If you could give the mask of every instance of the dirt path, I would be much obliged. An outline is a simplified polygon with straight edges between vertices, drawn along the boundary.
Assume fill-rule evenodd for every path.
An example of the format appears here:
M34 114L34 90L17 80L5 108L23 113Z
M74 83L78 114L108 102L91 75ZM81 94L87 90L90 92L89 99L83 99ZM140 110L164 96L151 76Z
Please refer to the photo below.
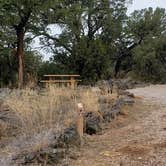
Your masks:
M137 101L133 108L126 108L128 112L128 115L118 117L117 121L107 125L107 129L101 135L87 136L87 143L81 150L80 156L78 159L70 161L72 166L166 166L166 85L153 85L153 86L142 88L138 88L130 91L134 93L136 96L140 96L144 99L141 101Z

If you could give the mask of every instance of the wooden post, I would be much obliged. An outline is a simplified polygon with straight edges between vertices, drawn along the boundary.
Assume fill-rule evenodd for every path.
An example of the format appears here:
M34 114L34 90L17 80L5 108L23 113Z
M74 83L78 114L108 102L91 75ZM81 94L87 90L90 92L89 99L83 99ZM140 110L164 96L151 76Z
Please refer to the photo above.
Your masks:
M80 135L81 147L83 143L83 133L84 123L83 114L84 110L83 105L82 103L78 103L77 106L77 115L76 126L79 137Z

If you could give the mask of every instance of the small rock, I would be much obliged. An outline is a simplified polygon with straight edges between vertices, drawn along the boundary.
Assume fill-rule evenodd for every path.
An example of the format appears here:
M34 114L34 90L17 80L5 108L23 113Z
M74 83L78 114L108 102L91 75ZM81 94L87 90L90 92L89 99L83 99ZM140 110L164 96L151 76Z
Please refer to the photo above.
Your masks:
M76 127L75 125L71 125L69 128L65 129L64 133L59 137L58 142L61 142L63 144L70 145L74 145L79 146L81 142L80 138L77 132Z
M86 113L84 117L85 117L85 123L86 123L85 127L86 133L92 135L92 134L96 134L97 132L101 131L101 124L100 126L102 119L101 120L101 116L98 115L94 112L90 112Z
M125 98L122 98L123 103L127 105L133 105L135 102L133 98L127 97L123 97Z

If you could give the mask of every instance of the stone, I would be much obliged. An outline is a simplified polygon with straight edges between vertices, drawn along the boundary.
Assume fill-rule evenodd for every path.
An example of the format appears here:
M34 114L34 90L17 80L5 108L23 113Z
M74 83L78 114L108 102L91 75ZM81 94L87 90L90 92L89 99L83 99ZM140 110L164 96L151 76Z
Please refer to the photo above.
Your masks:
M108 81L106 80L102 80L97 82L97 88L98 86L101 91L101 94L104 94L102 95L112 93L113 88L113 84L112 80Z
M63 147L64 144L68 146L72 146L74 145L79 146L81 143L80 137L78 133L77 132L76 126L73 124L71 126L64 130L63 135L62 133L58 140L58 144L62 144Z
M119 91L119 94L117 95L122 96L127 96L133 98L135 97L134 94L124 90Z
M126 96L121 98L121 103L123 103L125 105L133 105L135 102L133 98Z
M87 112L87 114L86 112L84 116L85 120L85 131L86 133L91 135L94 134L95 134L101 131L101 123L102 121L101 116L97 115L97 113L93 112Z

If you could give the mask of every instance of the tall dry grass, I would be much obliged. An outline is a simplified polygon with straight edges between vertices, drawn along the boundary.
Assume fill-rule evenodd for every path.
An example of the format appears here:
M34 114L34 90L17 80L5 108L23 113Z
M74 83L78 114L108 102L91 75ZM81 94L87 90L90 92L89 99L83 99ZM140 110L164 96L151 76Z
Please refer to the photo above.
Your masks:
M86 112L93 111L97 113L99 109L98 97L99 97L96 93L92 92L90 88L73 90L68 88L57 88L51 85L49 88L38 91L29 89L28 88L20 90L13 90L10 94L5 100L5 104L9 106L11 114L11 117L8 123L14 123L16 127L14 128L12 132L15 132L15 138L10 139L10 143L5 146L1 151L4 154L0 156L0 165L12 165L12 156L18 156L24 154L29 154L38 152L42 149L48 148L50 144L56 140L55 136L57 137L72 123L76 123L77 111L77 103L83 103L84 109ZM3 129L6 130L7 128Z
M80 94L80 102L83 103L84 108L85 112L93 112L97 115L100 115L99 110L100 107L99 102L99 94L94 92L90 89L85 89L79 92Z
M6 101L7 104L14 113L19 121L18 126L19 131L20 130L21 134L27 134L43 132L41 131L52 128L57 128L61 129L70 123L73 119L75 115L75 100L71 98L72 92L63 90L64 89L59 89L51 87L48 88L50 89L48 89L43 92L38 92L33 90L27 89L19 91L13 91L10 96Z
M18 122L17 128L21 134L29 134L42 132L42 131L47 129L54 128L61 130L67 127L73 122L75 122L76 118L76 109L77 103L83 103L85 111L89 112L90 111L98 112L99 109L98 96L97 94L92 92L90 89L78 90L74 90L67 88L58 88L51 86L39 92L34 90L27 89L21 90L14 90L6 100L6 104L10 107L11 111L15 114L17 118L19 123Z

